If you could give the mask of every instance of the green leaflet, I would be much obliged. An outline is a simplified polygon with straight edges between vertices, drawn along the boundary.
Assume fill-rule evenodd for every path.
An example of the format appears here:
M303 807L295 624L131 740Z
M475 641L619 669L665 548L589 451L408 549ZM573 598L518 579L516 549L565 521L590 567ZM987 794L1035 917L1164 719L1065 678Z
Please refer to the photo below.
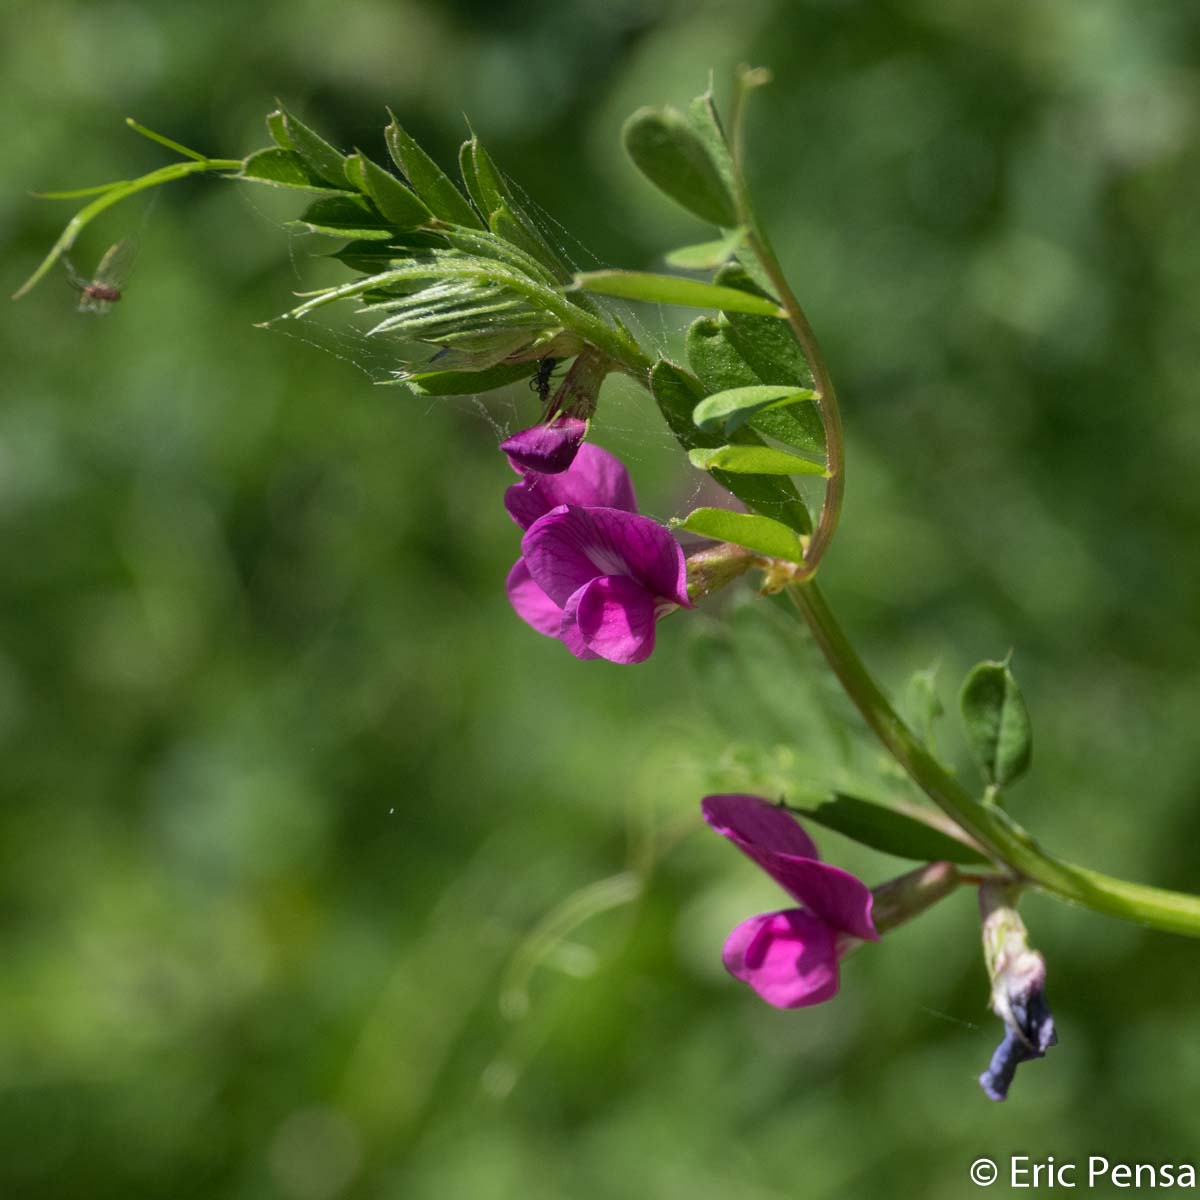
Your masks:
M816 399L816 394L809 389L799 389L791 385L753 385L733 388L711 394L695 408L692 419L700 428L711 431L724 427L731 432L749 422L768 408L773 409Z
M1022 695L1007 662L984 661L968 672L960 696L960 706L971 750L989 786L1003 787L1016 780L1027 770L1031 760L1032 738L1030 717Z
M298 155L311 173L331 187L343 187L347 181L345 157L313 130L281 106L267 118L268 130L280 148Z
M453 182L429 155L418 145L389 111L392 120L385 132L386 143L393 160L417 194L435 216L452 224L478 229L483 227L481 220Z
M748 310L727 308L730 336L740 355L755 374L764 382L793 382L811 388L813 381L811 371L789 327L781 322L768 322L744 315ZM715 282L719 285L765 298L768 294L757 286L739 264L730 263L718 272Z
M281 109L276 109L268 114L265 120L268 132L276 146L284 150L293 151L294 147L287 131L284 115Z
M493 207L498 207L502 200L502 196L491 189L485 191L481 186L477 174L474 151L477 142L473 138L461 144L458 158L460 175L468 196L478 214L482 217L486 227Z
M623 128L623 139L626 151L639 170L661 191L692 214L711 224L729 228L738 224L733 196L705 141L682 114L672 108L643 108L632 115Z
M785 451L766 446L743 446L728 445L715 448L695 448L689 452L689 458L693 466L706 470L720 470L741 474L786 475L826 475L826 469L824 463L817 463Z
M419 252L430 249L446 247L446 240L439 235L421 231L413 231L389 238L386 243L373 238L349 243L330 255L351 269L368 274L374 274L403 265L412 252Z
M719 268L731 259L741 244L747 233L745 227L738 227L723 239L681 247L664 255L668 265L686 270L706 270Z
M809 808L788 805L791 811L873 849L902 858L928 862L947 861L962 865L982 864L988 860L981 853L920 819L873 801L839 793L813 807Z
M382 215L395 230L406 232L417 229L428 221L432 214L419 197L394 176L357 151L346 159L346 176L353 184L368 195Z
M571 273L563 261L542 235L536 224L515 196L507 181L477 137L473 136L460 149L460 166L464 180L473 201L484 217L486 225L493 233L517 246L548 270L557 284L570 281Z
M686 117L688 125L704 147L709 160L720 177L726 193L731 197L736 197L736 170L710 89L693 99L688 106Z
M314 231L328 236L364 240L387 240L393 237L394 229L364 198L357 196L323 198L313 201L298 218L299 223Z
M274 186L308 191L329 192L345 195L351 194L346 182L339 185L332 184L316 173L298 153L286 149L268 148L254 153L245 159L237 178L248 180Z
M768 557L801 563L804 556L802 543L794 530L779 522L758 514L733 512L722 508L703 507L693 510L684 520L672 522L672 527L685 530L714 540L728 542L745 547Z
M762 296L685 277L628 271L597 271L578 274L574 277L574 286L589 292L629 300L702 308L714 308L753 314L776 320L783 319L784 312L774 301Z
M503 364L479 371L422 371L398 378L396 382L408 385L418 396L454 396L475 394L492 390L532 376L534 364L526 362L513 364Z

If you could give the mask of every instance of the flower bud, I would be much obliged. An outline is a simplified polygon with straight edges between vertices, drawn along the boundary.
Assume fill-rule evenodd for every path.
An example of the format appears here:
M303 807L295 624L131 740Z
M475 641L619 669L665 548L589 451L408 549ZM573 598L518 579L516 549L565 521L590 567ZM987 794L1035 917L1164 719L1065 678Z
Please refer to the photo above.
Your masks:
M692 552L687 557L687 582L688 594L693 601L709 596L734 581L759 561L758 557L754 552L731 543L718 543Z
M507 456L512 467L520 473L532 472L544 475L559 474L571 466L586 433L587 422L564 414L547 423L525 429L502 442L499 447Z
M949 862L939 861L914 870L874 888L873 919L879 932L884 933L919 915L954 891L961 881L956 867Z

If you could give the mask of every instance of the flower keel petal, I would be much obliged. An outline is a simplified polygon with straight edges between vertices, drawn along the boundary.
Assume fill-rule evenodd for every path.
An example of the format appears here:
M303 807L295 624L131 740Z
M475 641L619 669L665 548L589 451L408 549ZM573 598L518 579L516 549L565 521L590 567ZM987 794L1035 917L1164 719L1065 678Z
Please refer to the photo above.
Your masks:
M656 605L653 597L636 581L621 575L595 579L575 593L564 607L562 622L564 637L569 624L574 625L584 644L597 655L615 663L630 664L641 662L650 656L655 646Z
M775 1007L789 1009L815 1005L833 997L840 987L834 932L818 918L803 910L792 909L756 916L738 925L727 938L723 953L724 964L732 975L752 987L763 1000Z

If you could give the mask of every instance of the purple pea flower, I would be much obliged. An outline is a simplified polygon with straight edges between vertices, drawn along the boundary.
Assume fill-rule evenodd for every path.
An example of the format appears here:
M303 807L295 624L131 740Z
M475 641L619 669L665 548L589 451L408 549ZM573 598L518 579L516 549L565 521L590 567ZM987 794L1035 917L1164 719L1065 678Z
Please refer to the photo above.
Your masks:
M664 527L636 512L636 502L627 470L616 458L590 443L582 445L569 469L555 475L529 472L506 492L505 507L524 532L522 555L509 574L505 589L517 614L540 633L559 638L578 659L604 658L617 663L640 663L654 651L656 620L675 608L693 606L687 594L686 564L681 547Z
M748 795L713 795L702 800L702 813L709 826L731 841L803 906L759 915L739 924L726 939L722 958L729 973L754 989L768 1003L777 1008L798 1008L817 1004L832 998L839 989L839 958L858 941L875 941L880 938L872 919L873 896L870 888L848 872L820 861L816 845L785 810L759 797Z

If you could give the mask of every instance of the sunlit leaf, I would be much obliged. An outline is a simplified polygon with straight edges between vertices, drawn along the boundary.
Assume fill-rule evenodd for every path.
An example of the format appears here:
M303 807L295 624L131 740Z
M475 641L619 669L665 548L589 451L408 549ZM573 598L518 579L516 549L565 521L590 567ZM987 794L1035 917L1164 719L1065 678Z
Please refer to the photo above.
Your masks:
M730 431L735 430L769 407L779 407L813 400L817 394L808 389L800 389L790 385L759 385L734 388L712 394L698 404L692 418L698 426L706 430L724 428Z
M673 522L671 526L709 538L742 546L769 557L799 563L803 561L804 549L799 537L794 530L773 519L757 514L739 513L720 508L704 507L693 510L684 520Z
M745 292L686 277L627 271L598 271L578 274L574 277L574 286L593 293L629 300L702 308L716 308L777 318L784 317L783 310L771 300Z
M729 187L704 141L681 113L671 108L660 109L644 108L633 114L625 124L623 138L627 153L641 172L665 194L701 220L724 228L737 225L736 207Z
M720 469L728 472L786 476L796 474L826 476L825 464L802 458L789 452L766 446L743 446L727 445L713 449L697 448L689 451L689 458L693 466L706 470Z

